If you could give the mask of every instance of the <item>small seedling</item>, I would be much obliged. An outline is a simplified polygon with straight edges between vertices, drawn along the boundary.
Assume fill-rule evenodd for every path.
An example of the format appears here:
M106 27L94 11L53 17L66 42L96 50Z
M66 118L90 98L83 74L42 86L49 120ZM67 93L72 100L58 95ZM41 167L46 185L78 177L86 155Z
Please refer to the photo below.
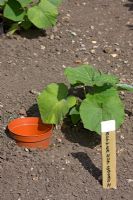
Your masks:
M26 30L33 26L33 25L38 28L41 29L47 28L55 25L57 20L58 12L58 7L62 1L62 0L16 0L0 0L0 18L3 18L3 21L6 22L10 25L9 33L13 33L20 28L22 28Z
M118 78L114 75L105 74L101 72L89 65L82 65L75 68L71 67L65 68L65 74L70 84L69 88L63 83L52 83L47 86L40 94L37 99L38 104L42 120L46 123L53 124L57 124L61 122L66 116L70 116L73 123L76 124L79 122L82 122L84 127L85 128L100 134L101 130L101 122L108 120L116 120L116 128L119 128L124 121L125 112L124 111L124 107L123 103L120 98L119 93L121 90L125 90L133 92L133 86L126 84L120 83Z

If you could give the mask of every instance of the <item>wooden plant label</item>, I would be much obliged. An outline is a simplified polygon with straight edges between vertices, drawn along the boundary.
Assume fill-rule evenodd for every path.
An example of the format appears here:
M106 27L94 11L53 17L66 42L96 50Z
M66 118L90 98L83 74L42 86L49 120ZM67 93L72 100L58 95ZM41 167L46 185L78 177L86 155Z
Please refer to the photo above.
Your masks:
M105 121L101 122L101 129L102 135L101 133L102 141L102 174L103 188L108 189L112 188L116 189L117 185L116 187L116 141L115 124L115 120L111 120L109 121Z

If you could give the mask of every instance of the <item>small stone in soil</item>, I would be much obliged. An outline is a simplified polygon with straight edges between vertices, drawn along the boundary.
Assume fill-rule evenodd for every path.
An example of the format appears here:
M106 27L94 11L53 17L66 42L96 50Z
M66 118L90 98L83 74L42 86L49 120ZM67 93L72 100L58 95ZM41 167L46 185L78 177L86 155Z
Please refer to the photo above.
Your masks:
M133 181L133 179L127 179L128 183L132 183Z
M108 46L109 47L105 46L107 47L104 47L103 52L106 53L111 53L112 52L112 48Z
M91 25L90 27L93 31L94 30L94 26Z
M37 91L32 89L33 90L28 91L32 94L38 95L40 93L38 92Z
M27 152L29 152L29 149L27 148L23 149Z
M34 181L38 181L38 177L33 177L32 180Z
M93 54L95 54L95 50L93 49L89 51Z
M116 54L111 54L112 57L115 58L119 55Z
M64 65L62 65L62 68L66 68L66 66Z
M93 45L94 44L98 43L96 41L92 41Z
M81 64L83 62L80 60L75 60L74 62L77 64Z
M50 37L51 40L55 39L54 38L54 34L51 34Z
M41 50L45 50L46 47L43 45L41 45Z

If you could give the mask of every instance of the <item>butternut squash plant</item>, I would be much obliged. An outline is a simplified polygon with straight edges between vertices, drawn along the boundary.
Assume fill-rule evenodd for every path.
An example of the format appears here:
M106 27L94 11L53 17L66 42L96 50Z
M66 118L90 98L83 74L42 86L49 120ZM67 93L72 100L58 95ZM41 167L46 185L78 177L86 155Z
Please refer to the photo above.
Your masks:
M2 18L3 17L4 20L7 19L11 21L11 26L9 30L12 34L13 33L18 29L21 27L27 30L28 29L33 25L40 29L45 29L52 26L56 24L58 13L58 6L61 4L62 0L0 0L0 4L1 12L0 14Z
M68 115L70 116L73 123L76 124L81 120L85 128L100 134L100 127L101 121L112 120L116 120L116 128L119 128L124 121L125 112L124 111L124 107L123 103L120 98L119 93L121 90L125 90L133 92L133 86L126 84L120 83L118 78L114 75L105 74L99 71L93 67L89 65L82 65L75 68L71 67L65 68L65 74L70 84L70 87L68 87L63 83L52 83L46 86L46 87L39 95L37 99L38 104L42 120L46 123L53 124L58 124ZM80 89L80 92L77 91Z

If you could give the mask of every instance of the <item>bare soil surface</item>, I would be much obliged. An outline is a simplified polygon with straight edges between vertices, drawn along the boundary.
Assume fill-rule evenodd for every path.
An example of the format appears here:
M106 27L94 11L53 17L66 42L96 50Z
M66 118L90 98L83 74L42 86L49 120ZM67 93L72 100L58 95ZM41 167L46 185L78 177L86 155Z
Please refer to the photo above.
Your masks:
M34 30L26 32L21 32L13 36L0 35L0 113L1 117L0 122L0 200L117 200L131 200L133 197L133 95L128 93L122 93L122 98L125 104L126 115L124 124L117 132L117 184L118 186L116 190L103 190L101 183L101 152L100 137L79 127L75 128L67 124L54 130L53 140L51 145L48 150L31 150L18 147L13 140L7 137L5 131L7 124L10 120L19 116L34 116L38 115L36 100L37 93L43 89L50 82L67 82L64 76L63 71L66 66L75 66L80 63L88 63L103 71L118 75L122 82L133 84L133 0L66 0L61 7L57 26L44 32Z

